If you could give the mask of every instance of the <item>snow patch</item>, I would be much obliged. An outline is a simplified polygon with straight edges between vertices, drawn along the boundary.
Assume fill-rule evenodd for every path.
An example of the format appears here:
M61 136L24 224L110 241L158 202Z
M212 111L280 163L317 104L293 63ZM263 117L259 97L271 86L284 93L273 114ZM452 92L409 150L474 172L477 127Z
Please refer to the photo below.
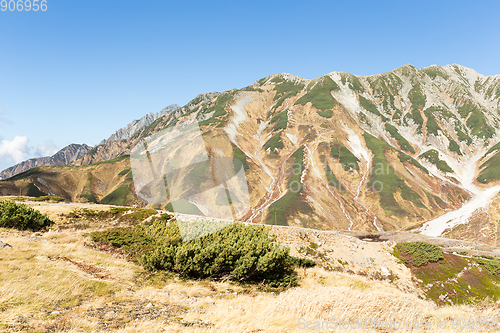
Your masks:
M426 222L420 230L421 234L438 237L447 229L452 228L458 225L468 223L468 220L475 211L481 208L486 207L494 196L500 192L500 186L496 186L487 189L479 193L472 199L463 205L460 209L450 212L430 221Z
M352 153L358 158L363 159L365 162L370 163L371 158L371 154L363 145L360 139L360 138L353 130L342 123L344 131L348 134L348 143L351 148Z
M248 116L247 112L244 107L245 105L250 103L255 100L250 96L245 96L238 100L235 104L231 106L231 110L233 111L233 115L231 119L227 125L226 124L225 130L229 137L230 137L233 142L238 134L238 128L240 124L248 120Z
M298 141L296 136L290 133L286 132L285 134L288 139L295 145L296 145Z

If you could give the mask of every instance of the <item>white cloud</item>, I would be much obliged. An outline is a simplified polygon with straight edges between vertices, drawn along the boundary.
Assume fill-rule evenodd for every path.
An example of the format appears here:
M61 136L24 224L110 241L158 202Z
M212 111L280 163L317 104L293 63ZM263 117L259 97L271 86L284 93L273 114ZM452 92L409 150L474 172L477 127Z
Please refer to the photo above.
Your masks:
M35 155L41 157L51 156L55 154L59 150L52 140L48 141L45 141L43 146L42 144L37 146L35 151Z
M11 158L16 164L21 162L27 159L28 155L28 148L27 144L28 140L27 136L15 136L13 140L11 141L5 139L1 140L0 147L0 158Z

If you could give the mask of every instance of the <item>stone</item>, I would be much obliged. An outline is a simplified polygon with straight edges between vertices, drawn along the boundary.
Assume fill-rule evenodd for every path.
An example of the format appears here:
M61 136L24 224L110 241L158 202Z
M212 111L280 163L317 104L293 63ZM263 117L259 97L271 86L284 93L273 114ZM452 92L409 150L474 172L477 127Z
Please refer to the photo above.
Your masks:
M5 248L9 247L7 248L12 248L12 246L7 243L5 243L1 241L0 242L0 248Z

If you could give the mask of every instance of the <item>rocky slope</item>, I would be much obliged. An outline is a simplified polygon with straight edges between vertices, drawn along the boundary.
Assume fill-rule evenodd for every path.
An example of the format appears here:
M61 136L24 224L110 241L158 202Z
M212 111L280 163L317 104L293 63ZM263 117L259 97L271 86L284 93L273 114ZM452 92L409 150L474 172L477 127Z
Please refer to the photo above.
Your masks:
M62 166L68 164L74 160L79 158L87 153L91 148L91 147L85 144L72 144L65 147L56 153L52 156L45 157L39 158L35 158L24 161L0 172L0 178L6 179L35 167L42 166Z
M392 230L413 229L432 236L448 233L473 220L476 225L486 225L493 218L487 214L477 215L480 210L488 211L490 201L498 197L500 177L500 76L486 77L460 65L432 66L421 69L406 65L390 72L371 76L357 76L341 72L332 72L320 78L310 80L287 74L270 75L243 89L200 95L183 107L155 121L131 138L98 146L83 157L75 161L72 165L88 165L128 154L137 143L167 127L173 127L197 120L203 133L204 142L210 156L233 156L243 162L249 187L251 210L242 218L246 221L324 229L387 231ZM180 158L188 161L193 158L187 149ZM181 200L182 195L170 199Z
M135 120L126 126L120 129L113 134L107 139L104 140L100 143L101 145L115 141L119 141L127 139L131 137L136 133L145 127L149 125L159 118L169 114L174 111L180 108L180 106L176 104L171 105L166 107L157 113L151 113L151 112L147 114L139 120Z

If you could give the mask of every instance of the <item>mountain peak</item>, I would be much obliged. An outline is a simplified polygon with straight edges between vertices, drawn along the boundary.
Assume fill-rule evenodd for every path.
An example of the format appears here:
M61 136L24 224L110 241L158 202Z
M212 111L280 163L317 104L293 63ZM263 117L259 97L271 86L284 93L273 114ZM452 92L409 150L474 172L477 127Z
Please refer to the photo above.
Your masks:
M105 144L114 141L119 141L123 140L128 139L134 135L134 134L152 123L157 119L178 110L181 107L175 103L164 108L156 114L150 112L138 120L135 120L126 126L120 129L113 134L107 139L103 140L100 144Z

